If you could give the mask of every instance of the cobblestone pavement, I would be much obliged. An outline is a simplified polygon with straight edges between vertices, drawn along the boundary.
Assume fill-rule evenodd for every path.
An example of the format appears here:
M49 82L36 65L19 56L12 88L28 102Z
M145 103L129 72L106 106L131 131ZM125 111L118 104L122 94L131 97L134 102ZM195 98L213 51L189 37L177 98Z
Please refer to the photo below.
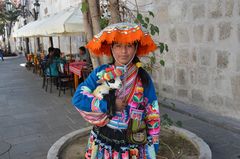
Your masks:
M71 98L70 93L68 90L65 95L58 97L57 91L54 87L52 94L42 89L42 78L23 67L20 66L20 63L24 63L24 58L22 57L17 59L10 59L0 63L0 134L0 145L4 142L6 146L0 146L0 154L0 159L45 159L48 151L52 144L63 135L80 128L88 126L83 120L71 104ZM165 108L161 107L161 114L168 113L173 119L182 121L183 127L193 132L205 140L209 145L213 153L213 159L240 159L240 134L235 133L202 121ZM1 151L5 150L11 146L10 152L1 155Z

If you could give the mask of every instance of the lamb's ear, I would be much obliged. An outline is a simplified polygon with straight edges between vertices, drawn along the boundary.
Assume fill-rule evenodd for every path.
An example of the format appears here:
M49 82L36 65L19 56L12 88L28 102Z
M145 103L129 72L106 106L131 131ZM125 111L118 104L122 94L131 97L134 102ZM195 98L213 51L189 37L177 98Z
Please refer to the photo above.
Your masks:
M101 79L106 71L105 70L101 70L103 71L98 72L97 75L98 78Z
M105 80L101 79L96 82L100 84L104 83L104 81Z

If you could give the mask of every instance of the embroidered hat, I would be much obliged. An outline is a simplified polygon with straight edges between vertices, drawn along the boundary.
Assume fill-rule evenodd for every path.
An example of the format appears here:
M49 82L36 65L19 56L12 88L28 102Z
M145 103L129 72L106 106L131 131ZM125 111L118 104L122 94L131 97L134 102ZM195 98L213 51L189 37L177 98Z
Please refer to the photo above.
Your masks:
M140 25L136 24L123 22L124 23L119 23L113 24L108 26L104 29L98 34L94 36L94 38L85 46L96 56L100 56L104 55L111 56L111 52L110 48L113 42L124 44L130 44L136 42L138 42L138 49L136 55L139 56L144 56L157 49L157 47L149 34L146 29L142 28Z

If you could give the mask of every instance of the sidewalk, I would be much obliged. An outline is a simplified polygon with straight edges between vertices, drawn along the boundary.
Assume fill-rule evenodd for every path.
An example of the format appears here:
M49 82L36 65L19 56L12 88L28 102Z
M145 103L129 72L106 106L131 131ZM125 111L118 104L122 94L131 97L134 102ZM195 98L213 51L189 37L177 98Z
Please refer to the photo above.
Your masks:
M10 151L10 159L45 159L47 154L48 150L55 141L64 135L80 128L87 126L79 114L73 107L70 101L71 99L70 92L67 91L65 95L58 97L58 92L54 88L52 94L42 89L42 78L23 67L19 64L24 62L24 58L22 57L15 59L11 59L0 62L0 73L1 71L0 80L0 143L5 142L9 143L13 146ZM0 159L8 159L8 154L1 155Z
M177 121L181 121L184 128L194 133L205 141L209 146L212 152L212 158L215 159L239 159L240 157L240 134L235 133L220 127L218 127L214 125L200 120L189 116L187 115L176 112L164 107L160 107L160 110L162 115L166 113L176 122Z
M24 58L20 58L16 59L6 60L4 62L0 62L0 119L0 143L5 142L10 143L12 147L9 154L11 159L45 159L47 154L48 150L54 142L62 136L70 132L87 126L87 123L82 119L77 111L73 107L70 102L71 98L70 94L67 90L66 94L58 98L57 90L53 89L53 93L46 92L41 88L42 84L42 78L23 67L21 68L19 64L24 62ZM232 132L221 127L217 127L212 124L166 108L161 106L161 114L168 113L172 119L182 121L183 127L191 131L201 137L209 144L213 154L213 159L240 159L240 134ZM4 154L0 159L8 159L8 155Z

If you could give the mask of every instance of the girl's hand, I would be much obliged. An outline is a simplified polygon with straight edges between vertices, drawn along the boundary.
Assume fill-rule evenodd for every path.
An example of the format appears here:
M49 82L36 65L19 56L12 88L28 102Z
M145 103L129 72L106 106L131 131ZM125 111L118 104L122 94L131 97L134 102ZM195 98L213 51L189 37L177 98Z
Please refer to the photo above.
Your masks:
M120 111L124 110L127 105L127 103L126 98L122 99L117 98L115 102L116 106L116 110L119 111Z

